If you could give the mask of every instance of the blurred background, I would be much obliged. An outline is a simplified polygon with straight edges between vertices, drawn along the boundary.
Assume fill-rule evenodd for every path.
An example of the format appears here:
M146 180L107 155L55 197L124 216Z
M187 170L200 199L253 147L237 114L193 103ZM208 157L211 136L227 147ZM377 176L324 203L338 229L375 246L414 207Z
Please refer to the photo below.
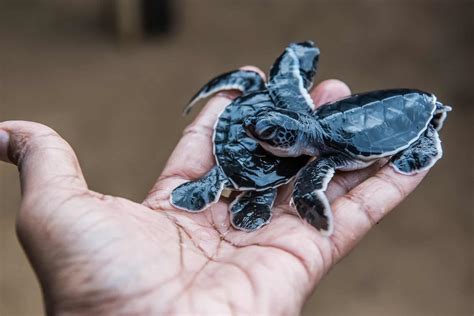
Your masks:
M332 78L344 79L355 92L394 87L411 87L434 92L442 102L452 105L454 109L441 133L445 155L415 192L368 235L357 249L335 268L310 297L303 311L303 315L473 315L473 217L474 157L472 148L474 103L472 80L473 63L474 1L376 1L275 1L189 0L172 1L106 0L0 0L0 120L17 119L37 121L53 127L75 148L90 186L93 190L141 201L157 177L186 124L193 118L181 118L182 108L195 91L211 77L246 64L253 64L266 70L289 42L310 39L316 41L322 52L316 81ZM0 163L0 315L42 315L40 288L15 236L14 218L19 205L19 183L16 168Z

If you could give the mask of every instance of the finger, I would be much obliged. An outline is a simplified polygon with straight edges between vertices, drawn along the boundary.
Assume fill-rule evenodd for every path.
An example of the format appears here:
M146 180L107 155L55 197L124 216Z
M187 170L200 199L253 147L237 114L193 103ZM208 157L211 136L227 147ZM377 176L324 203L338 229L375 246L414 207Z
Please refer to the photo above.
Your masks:
M387 163L387 159L382 159L365 168L357 170L351 171L336 171L335 176L331 180L328 186L326 193L328 199L330 203L334 202L337 198L346 194L362 182L374 175Z
M427 172L421 172L418 174L409 176L400 174L394 171L392 167L386 165L373 176L369 178L343 196L335 200L332 205L334 216L335 230L331 237L335 251L335 261L337 261L349 252L368 231L401 202L413 191L425 176Z
M214 126L220 114L229 103L240 94L238 91L224 91L211 98L203 109L192 123L184 130L183 135L167 162L161 175L143 202L147 206L153 208L157 208L164 203L168 206L169 195L172 188L187 180L199 178L210 170L215 163L213 152L212 138ZM252 66L245 66L240 69L256 71L264 78L263 72L257 68Z
M0 159L17 165L20 172L20 176L23 199L46 195L51 192L57 194L61 194L74 189L87 190L87 186L82 174L78 161L72 149L67 142L58 135L55 131L48 127L37 123L22 121L8 121L0 123Z
M335 79L330 79L322 82L315 87L310 93L311 96L316 107L318 107L325 103L333 101L349 95L351 94L350 88L343 82L339 80Z

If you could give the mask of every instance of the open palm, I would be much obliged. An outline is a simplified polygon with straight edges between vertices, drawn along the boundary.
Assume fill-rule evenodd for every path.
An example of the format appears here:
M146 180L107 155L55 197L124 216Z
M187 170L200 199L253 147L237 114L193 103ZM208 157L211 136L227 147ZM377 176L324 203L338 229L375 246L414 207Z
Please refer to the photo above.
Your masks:
M223 107L230 102L231 94L220 94L209 101L205 108L187 129L153 188L142 205L122 198L102 195L88 189L75 155L70 146L51 129L35 123L12 121L0 123L0 158L18 165L21 176L23 199L17 220L19 237L42 285L46 309L50 314L176 314L181 313L298 314L306 298L326 272L357 243L369 229L413 190L425 175L405 176L397 174L388 166L375 165L365 170L336 174L327 191L334 213L335 230L331 238L324 237L312 227L301 220L288 205L290 191L287 186L280 189L270 224L253 233L237 231L229 224L228 199L223 198L202 213L192 214L174 209L169 202L170 191L185 181L198 178L208 171L214 163L211 141L212 127ZM349 94L347 86L335 79L320 84L311 94L317 105Z

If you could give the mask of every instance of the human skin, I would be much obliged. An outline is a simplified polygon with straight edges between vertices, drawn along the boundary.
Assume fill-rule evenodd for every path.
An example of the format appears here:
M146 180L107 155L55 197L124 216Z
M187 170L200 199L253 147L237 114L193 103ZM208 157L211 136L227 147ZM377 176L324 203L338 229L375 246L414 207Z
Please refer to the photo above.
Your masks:
M173 208L169 202L169 194L177 185L204 175L214 164L211 141L212 129L218 115L237 93L220 93L212 98L191 125L187 127L160 176L144 201L139 203L119 197L105 195L89 190L74 152L67 142L50 128L40 124L22 121L8 121L0 123L0 159L17 165L20 173L22 199L17 218L18 236L41 284L46 312L51 315L129 315L185 314L297 315L301 310L305 300L330 269L351 250L372 227L414 190L427 172L409 176L399 174L382 162L363 170L336 173L327 190L334 215L334 234L325 238L315 229L300 219L289 205L290 187L281 187L274 208L271 223L256 232L248 233L236 230L229 224L228 199L224 198L201 213L191 214ZM350 89L339 80L328 80L319 84L310 94L317 105L348 95Z

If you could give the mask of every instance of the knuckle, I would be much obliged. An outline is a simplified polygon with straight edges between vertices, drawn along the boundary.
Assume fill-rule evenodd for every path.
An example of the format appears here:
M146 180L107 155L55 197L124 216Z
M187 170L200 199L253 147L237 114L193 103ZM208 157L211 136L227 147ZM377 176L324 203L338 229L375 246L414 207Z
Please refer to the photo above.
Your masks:
M32 122L23 122L18 126L13 126L10 138L9 146L7 154L9 159L19 166L30 151L40 148L44 143L54 139L54 140L66 143L59 135L58 133L51 128L43 124Z
M363 198L359 196L359 195L352 192L348 192L344 197L351 202L355 204L358 209L364 214L368 221L371 227L375 226L378 222L378 221L375 217L376 211L373 206L369 203Z
M337 175L332 178L330 185L336 186L338 190L344 194L350 191L351 187L346 179L343 177Z
M408 194L408 191L400 184L391 177L383 173L378 173L373 176L378 179L383 183L395 189L398 194L401 198L405 198Z
M213 133L213 128L200 124L194 123L192 123L186 127L183 132L183 136L190 135L200 135L206 137L212 137Z

